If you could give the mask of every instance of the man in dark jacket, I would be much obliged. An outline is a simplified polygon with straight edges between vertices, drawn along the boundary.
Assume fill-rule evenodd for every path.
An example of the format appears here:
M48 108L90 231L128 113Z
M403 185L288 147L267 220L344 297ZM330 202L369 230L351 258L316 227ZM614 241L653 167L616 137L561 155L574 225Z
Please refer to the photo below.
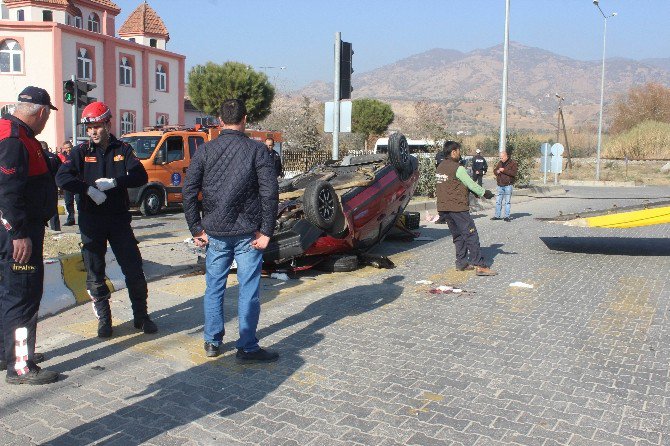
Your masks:
M283 178L284 176L283 168L280 156L274 149L275 142L273 138L266 138L265 142L265 146L266 146L273 160L273 163L277 178Z
M494 173L496 177L497 185L497 194L495 214L492 220L500 220L502 208L504 204L504 221L510 222L511 198L514 184L518 171L518 166L516 161L511 158L511 149L507 149L500 153L501 158L496 165L494 169Z
M206 290L204 298L204 345L206 356L218 357L224 332L223 304L227 278L233 259L237 262L237 277L239 284L238 310L239 328L236 358L239 363L268 362L278 360L278 354L259 347L256 331L260 313L260 281L263 252L273 234L278 206L278 182L272 158L264 145L247 137L244 133L247 113L244 101L229 98L221 105L220 116L223 127L220 136L198 149L192 159L183 189L183 201L186 220L197 246L207 246L206 265ZM198 195L202 191L202 218L199 211Z
M76 224L75 217L75 201L77 205L77 211L79 210L80 202L80 198L78 194L73 194L71 191L63 190L65 207L67 216L64 226L72 226ZM66 141L62 144L60 153L58 155L62 163L67 162L71 157L71 152L73 147L72 142Z
M477 148L475 155L472 160L472 176L473 180L477 182L481 187L484 174L486 174L488 167L486 160L481 154L481 150Z
M132 218L129 212L129 201L127 188L143 186L148 180L147 173L129 145L118 140L110 132L111 111L103 102L92 102L82 112L82 122L86 127L90 140L79 145L72 150L70 159L60 167L56 180L60 187L82 197L79 219L79 226L81 234L83 259L87 272L87 288L98 323L98 337L105 338L112 336L112 317L110 303L111 292L106 282L105 269L105 258L108 241L124 275L134 316L134 327L148 333L156 333L156 324L149 318L147 304L148 291L137 240L131 227Z
M0 119L0 328L2 334L0 341L0 370L7 369L6 382L10 384L45 384L55 382L59 374L36 366L39 359L35 353L35 343L38 312L43 290L44 269L43 264L43 247L45 224L57 211L56 186L45 155L40 144L34 137L42 132L54 107L47 92L41 88L27 87L20 93L14 113Z
M492 193L475 183L468 174L466 170L459 162L461 155L461 145L454 141L445 141L444 146L445 160L437 167L436 178L437 209L440 215L447 223L451 232L456 251L456 269L461 271L470 270L475 270L478 276L492 276L498 274L488 267L481 253L480 244L476 226L469 212L469 205L468 196L470 190L478 196L488 199L493 197Z

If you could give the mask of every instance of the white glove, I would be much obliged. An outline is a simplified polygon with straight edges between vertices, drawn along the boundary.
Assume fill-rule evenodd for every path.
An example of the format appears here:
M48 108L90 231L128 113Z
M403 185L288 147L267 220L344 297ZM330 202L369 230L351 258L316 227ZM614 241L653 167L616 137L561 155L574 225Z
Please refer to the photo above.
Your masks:
M115 179L111 178L100 178L95 181L96 187L101 191L105 191L114 188L117 184Z
M91 186L90 185L87 191L87 195L98 205L102 204L106 199L107 197L105 193Z

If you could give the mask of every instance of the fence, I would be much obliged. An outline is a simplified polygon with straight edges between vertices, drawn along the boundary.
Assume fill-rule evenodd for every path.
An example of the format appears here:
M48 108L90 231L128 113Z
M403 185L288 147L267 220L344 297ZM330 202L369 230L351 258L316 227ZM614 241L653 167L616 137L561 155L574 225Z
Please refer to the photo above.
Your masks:
M287 149L283 151L282 158L283 167L285 172L305 172L315 165L323 163L331 159L331 151L307 151ZM344 149L339 152L341 158L348 155L358 156L369 152L355 150L357 151L348 151Z

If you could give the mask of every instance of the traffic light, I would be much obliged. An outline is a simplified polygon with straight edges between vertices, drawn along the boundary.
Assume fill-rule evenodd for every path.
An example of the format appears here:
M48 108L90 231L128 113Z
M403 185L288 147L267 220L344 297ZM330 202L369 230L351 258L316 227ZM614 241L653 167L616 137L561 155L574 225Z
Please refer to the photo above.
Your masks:
M84 81L78 80L76 84L77 84L77 107L81 109L85 107L93 100L88 97L88 93L97 87L97 84L91 83Z
M351 77L353 72L352 61L352 57L354 53L351 43L342 41L340 49L340 99L351 99L351 93L353 90L351 83Z
M73 104L75 100L75 82L71 80L63 81L63 98L65 103L69 104Z

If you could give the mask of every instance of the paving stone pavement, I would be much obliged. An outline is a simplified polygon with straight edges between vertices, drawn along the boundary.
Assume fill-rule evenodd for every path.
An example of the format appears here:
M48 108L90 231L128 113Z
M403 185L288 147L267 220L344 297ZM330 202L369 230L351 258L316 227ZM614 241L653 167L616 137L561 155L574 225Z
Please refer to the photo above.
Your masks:
M40 322L37 342L48 358L44 366L62 373L63 379L50 386L11 386L0 382L0 444L104 445L352 445L497 445L670 445L670 325L670 225L624 230L575 228L539 221L534 218L633 203L670 195L662 188L611 189L575 187L564 196L512 204L513 222L491 221L487 210L476 219L484 252L501 275L484 279L453 269L454 249L446 226L429 223L421 231L435 241L406 243L389 240L378 251L391 256L397 267L391 270L362 269L352 273L329 274L307 273L287 282L263 278L262 311L259 332L260 344L280 351L280 361L269 365L239 366L234 363L236 289L234 279L226 300L227 330L224 356L213 359L204 358L202 347L202 312L203 276L173 277L150 283L151 309L161 331L153 336L134 331L126 292L114 293L115 336L107 342L94 337L96 323L89 306L78 307ZM470 292L466 295L430 294L428 286L415 283L423 278L444 285L457 285ZM508 287L516 280L534 285L531 290Z

